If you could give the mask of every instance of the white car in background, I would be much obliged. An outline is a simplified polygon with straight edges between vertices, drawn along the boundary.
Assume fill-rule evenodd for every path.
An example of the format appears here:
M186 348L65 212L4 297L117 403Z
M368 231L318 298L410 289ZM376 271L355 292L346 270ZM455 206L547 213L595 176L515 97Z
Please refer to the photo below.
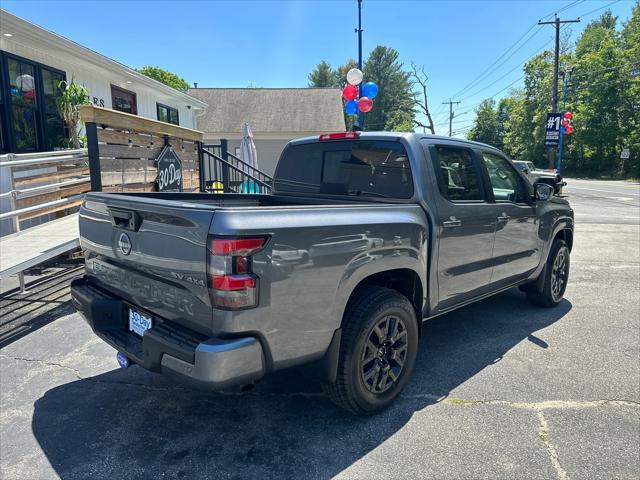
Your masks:
M532 184L540 180L553 186L556 194L560 192L562 188L567 183L562 181L562 177L557 174L555 170L544 170L536 168L533 162L529 161L524 161L512 160L512 163L529 179Z

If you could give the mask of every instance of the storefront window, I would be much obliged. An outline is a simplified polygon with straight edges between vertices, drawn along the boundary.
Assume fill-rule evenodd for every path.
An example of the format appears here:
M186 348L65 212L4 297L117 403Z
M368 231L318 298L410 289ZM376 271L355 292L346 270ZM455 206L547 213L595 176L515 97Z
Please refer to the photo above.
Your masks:
M157 114L158 120L164 122L179 125L179 119L178 110L174 108L164 105L157 103Z
M137 110L136 93L111 85L112 107L115 111L116 110L123 112L137 115Z
M61 92L60 82L65 80L65 73L48 66L4 52L0 52L0 84L4 85L0 106L0 114L2 134L2 150L17 153L23 153L39 151L47 151L67 147L67 137L64 123L57 109L57 100Z

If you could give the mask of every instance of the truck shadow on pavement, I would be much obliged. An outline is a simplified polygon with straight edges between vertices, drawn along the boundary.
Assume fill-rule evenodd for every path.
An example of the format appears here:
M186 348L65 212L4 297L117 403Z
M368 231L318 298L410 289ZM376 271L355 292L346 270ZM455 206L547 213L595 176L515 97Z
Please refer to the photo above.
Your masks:
M318 386L295 371L281 372L262 381L253 392L242 395L211 393L190 390L136 367L113 371L53 388L36 401L32 424L33 432L48 460L61 478L277 478L328 477L338 474L377 447L403 427L415 413L435 403L482 370L497 362L519 342L532 342L536 349L549 346L534 334L564 317L573 306L566 300L553 310L531 307L516 289L430 321L425 326L413 378L401 398L385 412L369 418L357 418L335 407L320 392Z

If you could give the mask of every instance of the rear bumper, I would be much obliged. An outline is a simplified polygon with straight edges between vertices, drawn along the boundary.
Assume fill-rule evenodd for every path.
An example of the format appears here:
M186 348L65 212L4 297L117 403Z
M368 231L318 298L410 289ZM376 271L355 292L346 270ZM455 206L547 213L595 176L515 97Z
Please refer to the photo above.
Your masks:
M73 281L71 285L71 294L73 303L95 333L107 343L147 370L159 372L183 382L206 389L217 390L254 381L262 377L265 372L264 356L260 342L253 337L227 339L209 338L180 326L154 316L154 325L140 337L128 330L128 304L96 288L84 277Z

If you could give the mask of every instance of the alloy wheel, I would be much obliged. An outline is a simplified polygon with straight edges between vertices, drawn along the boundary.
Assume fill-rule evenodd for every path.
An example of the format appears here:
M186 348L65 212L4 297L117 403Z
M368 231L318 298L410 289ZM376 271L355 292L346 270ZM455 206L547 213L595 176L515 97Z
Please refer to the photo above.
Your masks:
M406 326L403 320L393 315L388 315L379 320L369 332L361 353L360 362L361 377L367 390L375 394L380 394L386 392L398 381L403 370L407 354L408 342Z
M567 253L565 248L561 248L557 254L552 267L551 278L551 294L555 302L559 301L563 295L566 284L568 271L567 260Z

